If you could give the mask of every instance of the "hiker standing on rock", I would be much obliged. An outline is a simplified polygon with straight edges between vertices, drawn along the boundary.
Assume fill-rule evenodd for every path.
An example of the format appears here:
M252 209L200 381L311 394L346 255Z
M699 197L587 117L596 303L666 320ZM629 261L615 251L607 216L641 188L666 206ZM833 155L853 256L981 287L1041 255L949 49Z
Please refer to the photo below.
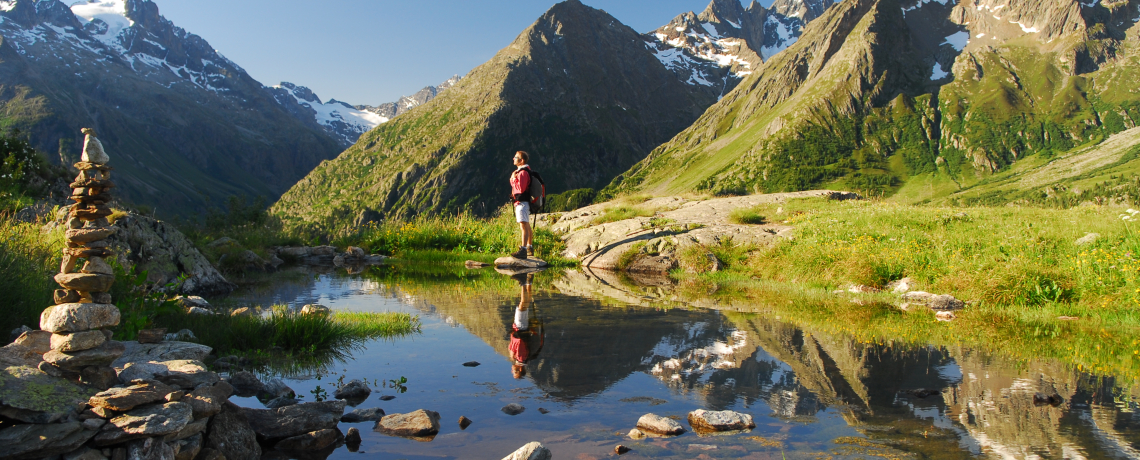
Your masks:
M510 177L511 193L516 221L520 224L522 246L510 256L519 259L526 259L533 254L533 232L530 222L530 210L531 195L530 190L532 178L528 163L529 157L528 153L523 151L517 151L513 158L513 164L517 167Z

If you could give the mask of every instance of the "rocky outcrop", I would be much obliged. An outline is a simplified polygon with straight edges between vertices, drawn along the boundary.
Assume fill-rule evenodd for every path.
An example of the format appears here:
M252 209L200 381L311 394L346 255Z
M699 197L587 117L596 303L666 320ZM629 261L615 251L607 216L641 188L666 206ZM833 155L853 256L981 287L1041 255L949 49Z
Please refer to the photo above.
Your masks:
M175 341L165 341L160 343L144 344L136 342L125 342L125 351L112 365L117 368L125 368L127 363L142 362L159 362L181 360L203 361L213 351L212 347L195 343Z
M820 197L836 200L861 199L856 193L821 190L813 191L692 200L676 197L655 198L635 206L648 210L655 210L654 217L639 217L598 224L593 222L616 204L603 203L556 215L539 215L535 225L546 225L556 232L562 233L566 246L563 257L580 260L583 268L625 271L639 273L664 274L679 266L679 251L693 245L711 246L730 240L738 244L748 243L770 245L782 238L790 238L794 229L789 225L776 223L740 224L729 222L729 216L735 209L748 208L767 203L778 203L797 198Z
M240 407L227 401L223 406L219 414L210 419L205 440L206 447L216 450L229 459L261 459L262 450L257 441L256 435Z
M76 413L94 392L88 388L66 380L50 376L38 369L24 366L12 366L0 370L0 415L26 423L45 424L56 422Z
M116 220L113 226L117 231L109 240L112 248L125 257L120 257L120 262L147 272L149 282L163 285L177 281L178 277L185 275L186 279L179 288L180 293L195 295L212 295L229 293L235 288L185 236L172 225L166 222L135 214L130 214Z

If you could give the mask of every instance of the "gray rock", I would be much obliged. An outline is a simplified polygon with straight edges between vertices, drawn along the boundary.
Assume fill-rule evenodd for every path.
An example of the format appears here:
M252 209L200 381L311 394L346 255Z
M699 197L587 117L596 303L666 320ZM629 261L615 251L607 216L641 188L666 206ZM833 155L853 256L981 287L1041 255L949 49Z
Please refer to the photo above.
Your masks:
M224 381L222 381L209 386L204 385L197 388L183 398L182 401L191 405L195 420L208 417L215 415L220 412L222 404L233 394L233 387Z
M94 391L66 380L52 377L35 368L24 366L10 366L0 370L0 415L26 423L52 423L79 411Z
M176 449L175 460L194 460L203 448L203 436L199 434L178 441L175 443ZM203 425L205 424L205 420L203 420Z
M42 356L45 361L66 370L79 370L85 367L94 366L108 366L125 352L125 347L122 342L111 341L91 349L74 352L65 353L58 350L52 350Z
M199 307L192 307L187 310L187 313L194 315L211 315L214 313L207 309Z
M189 329L182 329L176 332L165 334L164 340L169 341L174 341L185 342L189 340L196 340L197 338L195 334ZM199 308L195 312L194 307L187 313L196 314L213 314L211 311Z
M257 396L260 401L265 402L284 397L289 398L295 398L295 391L287 385L284 381L278 378L275 378L264 384L263 389L259 392Z
M126 451L127 453L126 460L175 460L175 450L169 445L156 438L146 438L137 440L128 444Z
M10 334L10 338L9 340L14 342L19 337L24 333L27 332L33 331L33 329L25 325L23 325L18 328L12 330Z
M15 344L22 345L32 349L42 354L52 349L51 342L51 333L47 331L35 330L29 330L23 332L17 336L13 342Z
M341 423L355 423L373 421L371 422L378 421L384 417L385 413L383 409L379 408L369 408L365 409L356 409L340 418Z
M84 447L64 455L62 460L106 460L107 457L103 455L101 451L99 450Z
M304 452L321 450L334 444L342 439L341 434L336 428L328 428L286 438L274 444L273 449L283 451Z
M276 409L257 409L243 408L242 411L248 420L251 427L260 437L268 439L282 439L328 428L335 428L343 415L346 404L344 401L324 401L298 404Z
M361 400L365 399L371 394L372 390L364 382L354 379L345 385L339 388L335 391L334 396L336 399L355 400Z
M122 356L113 362L112 366L123 369L129 362L146 362L150 361L159 362L177 360L184 360L203 361L213 351L211 347L195 343L175 341L169 341L153 344L143 344L135 342L124 342L126 348Z
M0 368L4 367L15 366L37 367L43 360L43 352L28 346L16 343L12 343L0 348Z
M698 409L689 413L688 418L689 423L696 431L715 432L744 430L754 428L756 425L750 415L731 411L706 411L702 409Z
M181 275L188 276L179 289L181 293L191 295L227 294L236 287L227 281L187 238L171 224L135 214L130 214L116 220L113 227L117 230L108 240L114 252L120 254L119 261L129 270L137 267L139 272L147 272L147 282L163 285L175 281Z
M359 429L352 427L348 429L348 430L345 436L345 440L346 444L351 445L359 445L362 441L361 435Z
M212 385L220 381L218 375L212 371L208 371L202 362L193 360L173 360L160 362L145 362L129 363L119 374L120 381L129 382L136 380L155 380L180 389L193 389L203 384Z
M262 451L257 441L256 435L246 418L241 408L230 402L226 402L223 406L221 412L210 419L205 444L206 448L218 451L228 459L238 460L245 459L261 459Z
M496 268L510 269L527 268L539 268L546 267L548 264L543 260L532 257L525 259L519 259L507 256L509 257L501 257L495 260L494 264Z
M300 311L300 314L305 315L328 315L331 313L331 309L326 306L315 304L309 304L303 306Z
M169 402L167 403L140 407L110 419L94 439L95 444L101 446L111 445L137 439L153 437L162 437L179 432L193 421L192 411L190 405L182 402Z
M264 403L264 406L268 409L276 409L297 404L301 401L291 396L282 396Z
M101 390L106 390L120 383L118 379L116 371L112 368L108 366L90 366L82 369L79 374L79 379L81 383L95 388Z
M111 388L96 394L89 399L88 404L93 407L98 407L114 411L128 411L140 406L165 400L165 396L175 390L167 385L157 382L141 382L130 386Z
M505 460L552 460L552 453L539 442L530 442L502 459Z
M218 239L207 244L206 246L210 248L215 248L227 246L240 247L240 243L234 239L229 237L223 237Z
M26 424L11 426L0 430L0 445L4 449L3 454L4 458L17 460L26 459L38 459L66 453L76 450L95 435L95 432L87 430L78 421L58 424Z
M686 430L675 420L650 413L648 413L639 418L637 424L637 428L643 431L664 435L680 435Z
M254 396L265 390L265 386L256 376L249 372L245 371L240 371L233 374L225 380L234 388L236 396L247 397Z
M113 268L100 257L90 257L85 263L81 269L81 273L88 273L112 275L114 274Z
M885 288L896 294L905 294L915 287L915 281L908 277L902 279L890 282Z
M924 305L932 310L939 311L949 311L958 310L964 308L965 303L949 295L937 295L922 291L911 291L902 295L902 299L910 303Z
M99 330L56 334L50 334L50 349L62 352L74 352L92 349L98 347L107 341L106 336Z
M109 157L105 152L101 143L97 138L95 131L89 128L84 128L80 131L85 135L83 149L80 158L82 162L88 162L100 165L104 165L109 162Z
M376 424L374 431L393 436L418 438L433 437L439 432L440 426L439 422L440 416L437 412L420 409L411 413L386 415Z
M1091 244L1102 236L1097 233L1086 233L1084 236L1074 241L1074 244L1078 246L1083 246Z
M70 332L78 332L118 326L120 319L119 308L111 304L85 303L67 303L49 307L42 312L40 318L40 326L41 330L57 333Z
M188 424L181 430L176 433L168 435L163 438L164 441L169 442L183 440L205 432L208 426L209 418L205 418L195 420Z
M515 403L511 403L501 408L501 411L509 415L517 415L522 413L525 411L525 407L521 405Z

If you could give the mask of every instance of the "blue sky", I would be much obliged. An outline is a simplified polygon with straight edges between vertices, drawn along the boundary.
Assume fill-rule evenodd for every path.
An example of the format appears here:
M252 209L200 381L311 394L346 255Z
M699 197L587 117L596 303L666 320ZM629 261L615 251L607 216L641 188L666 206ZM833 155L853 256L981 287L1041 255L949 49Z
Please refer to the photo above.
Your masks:
M463 74L492 57L556 2L552 1L510 0L154 0L163 15L190 32L201 36L228 58L245 68L254 78L269 86L284 80L312 88L324 101L333 98L354 104L376 104L393 101L430 84L437 84L456 74ZM587 5L604 10L641 33L653 30L685 11L701 12L709 0L581 0ZM766 6L773 0L760 0Z

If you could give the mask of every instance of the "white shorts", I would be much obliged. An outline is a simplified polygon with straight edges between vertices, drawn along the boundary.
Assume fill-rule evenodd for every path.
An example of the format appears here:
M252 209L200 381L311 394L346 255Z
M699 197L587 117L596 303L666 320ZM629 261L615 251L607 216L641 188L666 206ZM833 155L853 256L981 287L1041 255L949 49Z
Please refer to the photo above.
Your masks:
M529 311L516 308L515 315L514 325L517 330L527 330L529 325Z
M526 202L522 202L515 204L514 208L516 220L517 223L528 222L529 224L530 218L530 203Z

